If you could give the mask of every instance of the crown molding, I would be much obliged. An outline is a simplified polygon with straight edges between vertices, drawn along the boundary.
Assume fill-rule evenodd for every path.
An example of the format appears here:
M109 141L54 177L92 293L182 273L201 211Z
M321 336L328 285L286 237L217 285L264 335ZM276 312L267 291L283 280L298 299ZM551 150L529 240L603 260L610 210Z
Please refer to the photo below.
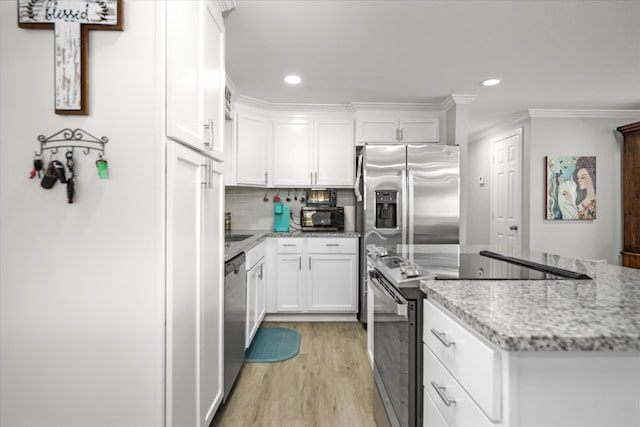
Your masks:
M503 121L490 127L476 133L469 135L469 141L470 143L485 139L496 135L496 133L502 133L506 129L521 125L521 122L531 119L528 109L514 114L508 117Z
M596 109L530 109L526 111L531 118L611 118L635 118L640 117L640 110L616 110Z
M445 99L441 105L441 109L448 110L456 105L462 105L469 104L475 100L479 96L472 94L452 94Z
M236 0L218 0L218 3L221 9L222 13L223 13L236 8L237 4L236 5Z
M289 103L272 103L255 98L243 95L239 95L237 101L250 106L266 109L273 111L289 111L312 112L352 112L353 110L350 104L311 104Z
M442 111L442 103L397 103L375 102L352 102L351 105L354 111L381 111L390 110L413 111Z

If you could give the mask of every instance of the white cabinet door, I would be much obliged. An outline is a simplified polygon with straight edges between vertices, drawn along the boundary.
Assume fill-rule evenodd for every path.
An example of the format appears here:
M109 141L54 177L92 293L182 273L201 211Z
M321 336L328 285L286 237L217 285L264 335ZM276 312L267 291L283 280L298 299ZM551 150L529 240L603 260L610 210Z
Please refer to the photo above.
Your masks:
M257 278L256 303L256 330L260 325L266 313L266 272L265 270L266 262L263 260L258 263L259 270Z
M267 185L268 143L267 137L268 133L268 122L266 117L251 113L239 112L237 116L237 125L236 148L235 158L236 160L236 181L237 185L259 186L263 187Z
M377 118L375 119L364 119L358 121L358 141L363 142L392 142L398 140L398 120L394 116L386 119Z
M439 142L439 119L400 119L398 126L400 130L400 141L409 143L416 142Z
M200 426L205 427L209 426L223 398L223 311L224 269L223 257L224 251L223 204L224 206L223 164L209 160L209 167L207 171L206 184L200 186L203 193L201 217L202 230L200 235L202 251L200 256L201 276L201 311L199 335L200 339Z
M352 186L354 182L355 146L354 144L353 121L349 120L315 121L315 134L314 185L327 186Z
M246 302L246 320L245 343L245 349L249 347L257 329L257 295L258 275L260 271L260 267L256 265L246 272L247 277Z
M175 427L185 425L208 426L222 399L222 266L222 179L220 167L208 168L210 185L203 185L203 166L211 163L206 157L182 145L169 141L167 145L167 243L166 360L166 414L167 426Z
M355 312L357 307L357 268L356 255L327 255L311 254L309 258L309 270L307 291L309 304L308 311L313 312Z
M202 61L203 65L202 78L204 133L204 139L205 149L212 152L211 155L218 159L222 160L222 155L224 143L223 137L225 121L224 116L224 91L226 83L224 45L225 47L225 31L221 12L215 1L206 1L204 5L203 24L203 42Z
M166 8L167 18L166 50L167 83L167 136L199 150L203 150L204 134L204 116L202 96L202 75L201 56L203 49L203 39L201 35L203 16L204 3L200 1L185 1L169 0Z
M167 116L166 131L168 137L201 151L212 151L212 156L222 159L224 118L223 113L223 95L225 78L224 69L224 29L221 14L214 2L169 0L167 4L166 65L167 71L166 94Z
M312 122L303 120L276 120L274 123L274 138L273 185L277 187L298 186L307 186L312 185L313 174L312 167L313 150L312 131Z
M277 293L276 298L276 306L278 312L299 312L303 310L305 305L303 289L302 258L301 254L277 255L276 289Z

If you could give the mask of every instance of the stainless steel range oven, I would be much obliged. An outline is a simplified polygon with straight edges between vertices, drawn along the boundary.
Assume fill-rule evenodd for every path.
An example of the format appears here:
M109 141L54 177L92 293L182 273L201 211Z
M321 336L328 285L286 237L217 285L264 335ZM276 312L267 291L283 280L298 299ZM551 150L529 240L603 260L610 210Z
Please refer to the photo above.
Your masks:
M422 298L419 289L403 289L402 294L378 271L374 270L370 272L369 278L373 292L374 310L373 321L374 343L374 376L377 389L385 411L377 411L376 422L381 427L387 421L379 418L386 416L391 427L422 426L422 402L420 398L422 386L422 348L421 344L422 328Z

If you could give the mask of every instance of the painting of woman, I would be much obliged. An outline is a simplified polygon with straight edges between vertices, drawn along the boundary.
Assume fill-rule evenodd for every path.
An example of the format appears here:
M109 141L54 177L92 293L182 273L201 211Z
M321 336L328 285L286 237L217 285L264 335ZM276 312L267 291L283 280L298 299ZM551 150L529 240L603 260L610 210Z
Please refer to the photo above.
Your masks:
M547 168L547 191L546 218L550 220L592 220L596 218L596 158L592 156L556 156L546 158Z

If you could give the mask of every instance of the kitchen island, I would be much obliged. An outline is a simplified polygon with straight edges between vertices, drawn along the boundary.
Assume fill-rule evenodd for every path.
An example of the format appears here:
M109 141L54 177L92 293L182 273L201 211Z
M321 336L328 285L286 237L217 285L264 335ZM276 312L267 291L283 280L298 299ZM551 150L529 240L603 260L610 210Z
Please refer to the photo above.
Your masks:
M420 288L426 294L424 322L424 426L434 425L540 426L640 426L640 270L526 250L499 251L493 248L496 252L546 265L586 273L592 280L422 280ZM478 252L479 246L463 246L459 252ZM412 248L427 252L430 248Z

